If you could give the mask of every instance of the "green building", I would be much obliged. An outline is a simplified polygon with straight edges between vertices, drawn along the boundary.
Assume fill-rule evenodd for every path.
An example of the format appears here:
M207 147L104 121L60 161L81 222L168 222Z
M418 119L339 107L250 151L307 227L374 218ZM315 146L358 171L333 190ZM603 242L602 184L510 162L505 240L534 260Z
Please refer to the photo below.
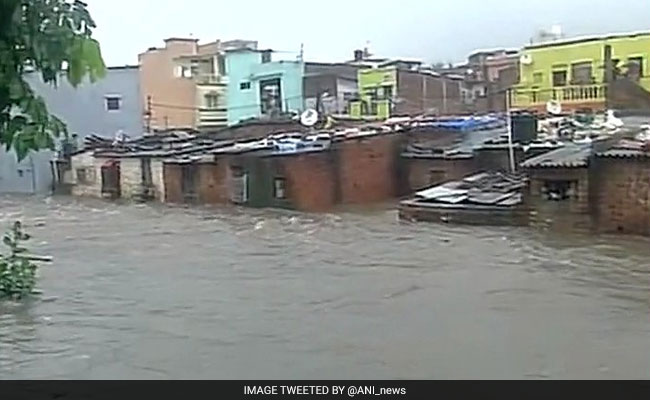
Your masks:
M386 119L390 117L391 111L391 101L394 95L397 91L397 67L385 67L387 68L360 69L358 73L359 101L352 102L350 106L350 112L351 116L357 118L364 117L373 117L379 119Z
M354 118L365 118L382 120L395 116L401 116L427 114L444 115L455 114L462 111L461 90L462 77L454 77L442 76L424 67L417 61L391 60L375 68L361 69L358 72L359 99L350 103L350 115Z
M650 71L648 67L648 58L650 54L650 32L644 32L569 39L530 45L523 48L520 63L520 82L516 87L513 97L513 105L517 108L542 108L551 100L559 102L565 109L590 108L604 108L607 95L607 87L605 77L605 58L606 46L610 46L614 68L614 79L624 77L636 82L644 89L650 91Z

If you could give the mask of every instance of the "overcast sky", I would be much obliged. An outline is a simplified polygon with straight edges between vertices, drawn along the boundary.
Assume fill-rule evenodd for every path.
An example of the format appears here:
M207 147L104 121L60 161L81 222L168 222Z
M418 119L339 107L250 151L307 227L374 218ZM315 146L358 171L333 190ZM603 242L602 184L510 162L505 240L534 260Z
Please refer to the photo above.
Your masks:
M427 62L442 61L461 61L474 49L500 47L519 47L529 41L537 30L560 24L568 36L637 30L650 30L650 0L374 0L329 0L323 1L285 0L86 0L98 26L95 35L101 44L106 63L111 66L137 63L137 54L153 46L161 46L164 38L174 36L192 36L204 42L220 39L255 39L263 47L284 51L298 51L304 42L306 60L321 61L341 61L351 58L354 48L363 48L368 41L371 51L378 56L419 58Z

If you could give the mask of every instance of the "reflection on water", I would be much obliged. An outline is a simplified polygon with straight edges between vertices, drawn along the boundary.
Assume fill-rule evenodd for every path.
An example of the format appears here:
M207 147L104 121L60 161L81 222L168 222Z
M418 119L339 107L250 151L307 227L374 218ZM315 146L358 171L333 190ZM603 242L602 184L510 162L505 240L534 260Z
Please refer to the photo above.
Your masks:
M647 239L549 233L527 229L468 227L397 222L396 212L383 210L312 215L280 211L225 208L195 209L126 205L69 199L1 198L1 224L7 227L13 218L24 218L38 252L55 256L55 264L42 268L40 286L43 296L23 304L0 303L0 378L9 378L411 378L650 378L650 332L648 287L650 283L650 249Z

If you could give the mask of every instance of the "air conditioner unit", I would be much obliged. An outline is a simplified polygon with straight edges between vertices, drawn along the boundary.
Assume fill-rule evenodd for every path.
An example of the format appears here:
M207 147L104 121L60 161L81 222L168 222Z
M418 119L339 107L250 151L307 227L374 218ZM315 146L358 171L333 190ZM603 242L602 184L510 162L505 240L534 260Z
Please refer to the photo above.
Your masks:
M533 62L532 56L529 54L523 54L520 58L520 60L521 64L526 65L531 65Z

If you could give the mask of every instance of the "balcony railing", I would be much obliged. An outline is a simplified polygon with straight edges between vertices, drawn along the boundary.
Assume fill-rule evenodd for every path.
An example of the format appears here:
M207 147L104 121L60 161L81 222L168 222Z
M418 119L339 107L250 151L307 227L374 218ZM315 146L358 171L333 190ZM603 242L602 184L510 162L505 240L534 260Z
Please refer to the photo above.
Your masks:
M607 97L607 86L603 84L599 85L587 85L573 86L557 87L549 89L535 89L515 88L513 95L513 105L516 107L522 107L542 105L550 101L556 101L562 104L599 102L604 101Z
M200 127L208 127L223 126L227 125L227 111L223 109L208 109L200 108L198 118L198 123Z

